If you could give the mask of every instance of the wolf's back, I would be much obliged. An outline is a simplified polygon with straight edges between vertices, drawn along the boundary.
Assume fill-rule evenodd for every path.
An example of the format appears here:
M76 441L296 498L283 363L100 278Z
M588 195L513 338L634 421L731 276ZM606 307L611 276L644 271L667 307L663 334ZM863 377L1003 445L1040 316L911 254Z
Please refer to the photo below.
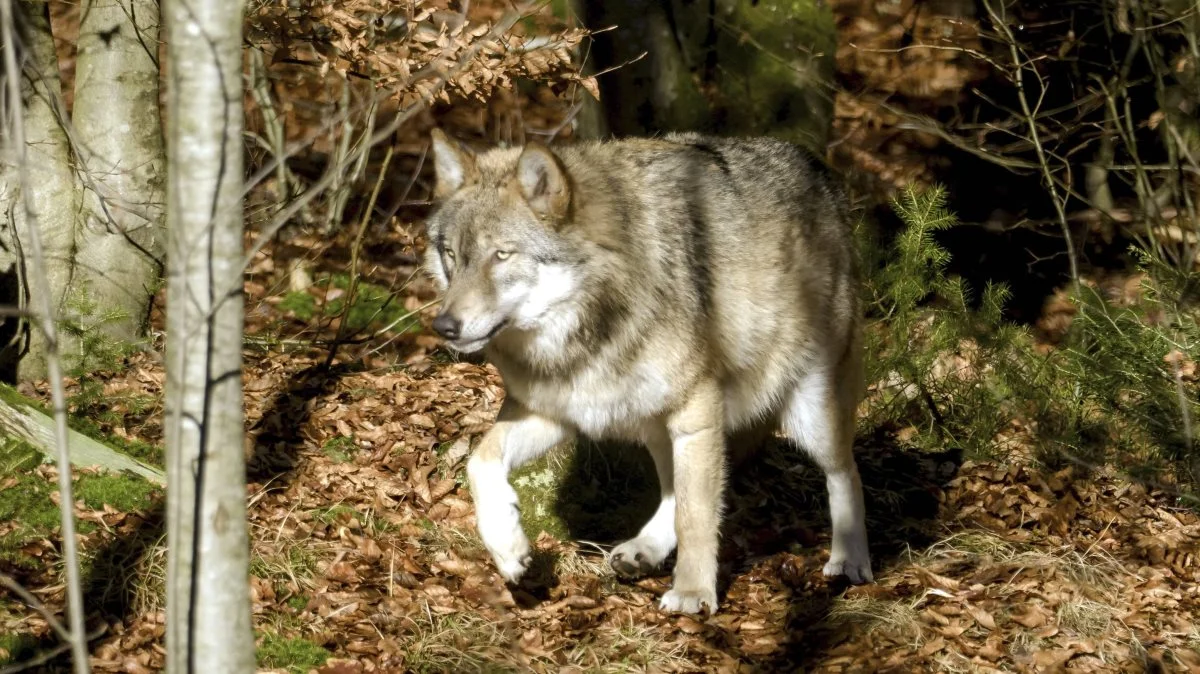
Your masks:
M760 413L805 370L822 363L838 361L855 341L858 311L856 267L853 242L842 195L820 164L797 146L773 139L729 139L676 133L660 139L637 139L580 145L561 154L575 182L577 202L572 228L604 258L610 303L618 303L625 328L652 349L690 352L725 382L737 417Z

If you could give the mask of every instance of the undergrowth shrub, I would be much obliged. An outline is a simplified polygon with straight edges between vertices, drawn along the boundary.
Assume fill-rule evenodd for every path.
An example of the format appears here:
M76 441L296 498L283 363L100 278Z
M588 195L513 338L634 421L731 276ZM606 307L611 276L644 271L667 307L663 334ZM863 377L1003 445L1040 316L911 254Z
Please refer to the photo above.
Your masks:
M1140 300L1128 305L1115 304L1088 283L1082 283L1074 301L1076 313L1065 342L1058 348L1037 348L1028 329L1004 320L1003 311L1009 292L1003 285L987 285L976 303L962 280L946 275L949 253L935 242L933 232L956 225L955 216L946 209L944 189L937 187L922 192L909 188L892 203L904 226L889 246L865 246L869 394L864 422L868 427L892 429L903 442L927 450L959 447L975 458L1032 458L1054 467L1068 461L1088 468L1110 462L1138 479L1175 485L1190 494L1200 482L1200 455L1195 448L1194 423L1197 413L1196 362L1200 355L1200 332L1196 312L1180 299L1191 296L1196 279L1139 250L1137 274L1143 279Z

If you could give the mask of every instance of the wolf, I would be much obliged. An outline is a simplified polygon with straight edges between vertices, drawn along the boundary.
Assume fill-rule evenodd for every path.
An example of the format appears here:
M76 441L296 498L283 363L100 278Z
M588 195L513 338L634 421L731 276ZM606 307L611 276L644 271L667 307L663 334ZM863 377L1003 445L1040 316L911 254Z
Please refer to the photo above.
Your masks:
M539 143L476 152L433 130L434 208L427 220L426 270L444 297L433 327L452 349L464 353L483 351L502 376L507 393L494 426L481 438L466 467L481 537L503 578L516 584L530 565L531 546L520 525L518 497L507 479L510 471L579 435L641 443L653 457L660 485L661 504L636 537L615 547L608 560L618 576L633 577L655 571L677 547L672 586L659 600L663 611L693 613L717 610L718 549L729 446L735 450L778 430L809 454L825 473L832 524L832 551L823 573L859 583L872 581L861 481L852 452L856 408L862 393L862 348L857 260L844 196L810 156L794 145L768 138L736 139L687 134L588 142L552 148Z

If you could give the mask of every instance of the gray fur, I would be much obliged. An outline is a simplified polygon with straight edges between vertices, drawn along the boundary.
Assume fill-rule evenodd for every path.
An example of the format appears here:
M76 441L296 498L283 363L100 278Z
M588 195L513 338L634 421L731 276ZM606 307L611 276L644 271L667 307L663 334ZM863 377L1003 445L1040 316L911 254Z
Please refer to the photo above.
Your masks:
M466 352L482 348L504 377L508 396L495 428L482 439L468 468L483 538L506 579L517 581L527 565L528 542L513 524L517 505L505 478L509 469L578 434L646 443L659 466L665 503L640 536L615 549L611 563L618 572L630 576L657 567L679 540L674 587L663 599L663 608L692 612L716 608L716 548L728 435L778 428L806 449L827 473L834 523L834 548L825 572L870 581L860 480L851 453L855 409L861 393L861 345L856 260L842 195L802 149L773 139L726 139L686 134L548 148L538 145L473 154L434 132L439 206L429 219L427 269L444 293L442 325L462 324L450 345Z

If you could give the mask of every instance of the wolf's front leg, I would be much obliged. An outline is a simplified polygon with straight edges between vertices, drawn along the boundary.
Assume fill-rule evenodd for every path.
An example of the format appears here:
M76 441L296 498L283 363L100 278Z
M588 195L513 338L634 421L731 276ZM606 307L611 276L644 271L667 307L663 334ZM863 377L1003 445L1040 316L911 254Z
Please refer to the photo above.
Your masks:
M636 538L626 541L615 547L610 557L610 565L617 574L626 578L637 578L651 573L658 569L677 545L675 522L676 503L675 496L672 440L664 427L643 439L655 463L661 494L660 503L654 515L642 528Z
M561 424L532 413L510 396L503 403L495 424L482 438L467 465L467 473L475 506L478 530L485 546L491 554L501 575L509 582L517 583L528 567L531 556L530 544L521 526L517 494L508 481L508 472L542 455L552 447L571 438L573 433Z
M676 514L675 523L678 542L672 589L662 596L660 605L664 610L697 613L705 609L717 610L717 579L719 532L725 477L723 411L719 388L715 383L706 382L697 386L682 409L669 416L666 426L672 440Z

